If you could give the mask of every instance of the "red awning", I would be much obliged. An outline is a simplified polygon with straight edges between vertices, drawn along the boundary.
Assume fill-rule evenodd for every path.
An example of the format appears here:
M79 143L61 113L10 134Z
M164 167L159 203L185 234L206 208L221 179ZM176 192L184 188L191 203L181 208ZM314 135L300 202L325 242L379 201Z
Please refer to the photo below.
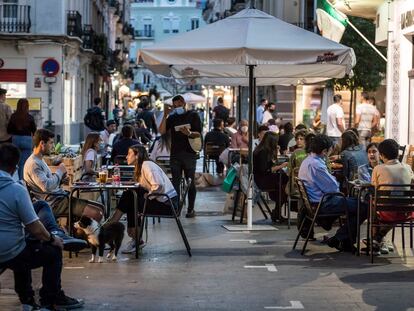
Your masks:
M26 69L0 69L0 82L18 82L23 83L27 81L26 74Z

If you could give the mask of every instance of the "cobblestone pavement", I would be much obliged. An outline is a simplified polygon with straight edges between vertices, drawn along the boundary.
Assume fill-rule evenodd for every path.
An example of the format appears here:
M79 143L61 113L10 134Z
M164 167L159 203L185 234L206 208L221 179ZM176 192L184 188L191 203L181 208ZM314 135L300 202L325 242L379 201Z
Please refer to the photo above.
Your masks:
M86 303L83 310L241 310L261 310L280 309L301 310L414 310L414 276L412 250L405 249L406 258L400 257L405 253L400 249L392 255L377 258L372 266L366 256L357 257L346 253L338 253L317 242L310 243L306 256L301 256L299 252L290 250L297 231L295 227L278 226L278 231L248 233L244 232L232 233L223 228L222 224L229 224L230 215L219 216L225 197L217 188L199 192L196 210L203 212L218 212L211 216L201 216L194 219L182 219L192 248L193 257L189 258L174 222L166 219L154 225L149 224L149 239L140 259L136 260L131 256L121 255L118 263L89 264L89 252L81 253L78 258L69 259L65 256L62 278L65 291L71 296L84 298ZM8 270L1 277L0 310L19 310L17 299L13 291L13 276ZM39 270L34 273L34 287L40 287ZM263 216L255 210L255 218L260 220ZM319 237L326 233L319 231Z

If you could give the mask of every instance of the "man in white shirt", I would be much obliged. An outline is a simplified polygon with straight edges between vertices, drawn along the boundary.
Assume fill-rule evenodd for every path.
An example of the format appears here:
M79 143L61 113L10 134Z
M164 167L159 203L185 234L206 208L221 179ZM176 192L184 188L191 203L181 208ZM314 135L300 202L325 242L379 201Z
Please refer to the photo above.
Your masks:
M263 118L265 110L266 107L268 103L267 99L265 99L263 98L260 102L260 104L257 109L256 112L256 120L259 125L263 123Z
M268 125L268 121L271 119L274 119L273 114L274 113L276 108L276 104L274 103L269 103L267 106L267 108L263 115L262 124L267 125Z
M361 103L356 108L356 112L355 125L359 131L360 144L366 145L370 141L372 128L376 127L379 123L379 119L378 115L377 110L374 105L370 102L370 98L366 92L361 92Z
M333 98L334 103L328 107L327 112L327 135L332 139L335 144L338 144L341 136L345 129L344 122L344 112L342 106L342 95L336 94Z

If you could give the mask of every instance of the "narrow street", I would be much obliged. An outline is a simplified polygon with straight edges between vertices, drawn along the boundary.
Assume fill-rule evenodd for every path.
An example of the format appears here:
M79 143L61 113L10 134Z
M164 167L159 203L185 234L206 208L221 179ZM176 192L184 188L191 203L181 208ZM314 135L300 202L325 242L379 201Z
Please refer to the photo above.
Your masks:
M138 261L129 255L120 255L118 263L88 264L89 250L82 252L78 258L69 259L65 253L63 276L63 287L68 294L85 300L84 311L101 310L253 310L279 309L304 310L412 310L413 270L414 262L411 249L406 249L406 261L395 254L377 258L372 266L366 256L357 257L347 253L339 253L317 242L311 242L306 256L301 256L299 250L291 251L297 229L293 226L289 231L286 226L278 226L279 231L265 232L229 232L221 226L230 223L231 215L220 216L225 198L224 193L217 188L199 191L196 208L201 214L217 216L199 216L193 219L182 219L192 249L193 257L189 259L175 223L171 220L165 219L153 226L150 220L148 243ZM1 276L0 310L20 310L17 298L14 293L12 272L8 271ZM39 269L34 272L34 286L39 289ZM255 219L261 220L263 216L255 209ZM319 238L325 233L319 229ZM397 249L401 256L403 250Z

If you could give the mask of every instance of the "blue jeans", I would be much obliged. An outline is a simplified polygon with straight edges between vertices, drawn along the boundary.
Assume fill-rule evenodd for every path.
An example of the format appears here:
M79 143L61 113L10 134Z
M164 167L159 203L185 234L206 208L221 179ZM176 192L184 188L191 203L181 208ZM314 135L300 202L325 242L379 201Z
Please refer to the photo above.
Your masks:
M358 203L356 198L345 198L337 196L332 196L327 199L321 206L320 211L320 215L332 213L338 213L345 212L345 207L348 207L349 218L349 222L353 240L354 243L356 239L357 226L359 226L367 219L368 211L368 205L365 203L360 203L360 211L359 220L357 220L357 211ZM335 236L342 241L348 240L348 231L346 223L338 229ZM333 218L332 222L333 224L334 220Z
M23 180L23 173L24 165L26 161L31 154L32 150L32 137L30 136L13 135L12 139L12 143L17 147L18 147L21 153L18 172L20 181L22 178Z
M59 232L63 233L63 231L61 230L56 222L55 218L51 209L48 203L44 201L38 201L33 204L33 206L35 211L38 216L40 221L44 226L48 232L58 231ZM26 238L32 240L36 240L36 238L30 234L26 232Z

